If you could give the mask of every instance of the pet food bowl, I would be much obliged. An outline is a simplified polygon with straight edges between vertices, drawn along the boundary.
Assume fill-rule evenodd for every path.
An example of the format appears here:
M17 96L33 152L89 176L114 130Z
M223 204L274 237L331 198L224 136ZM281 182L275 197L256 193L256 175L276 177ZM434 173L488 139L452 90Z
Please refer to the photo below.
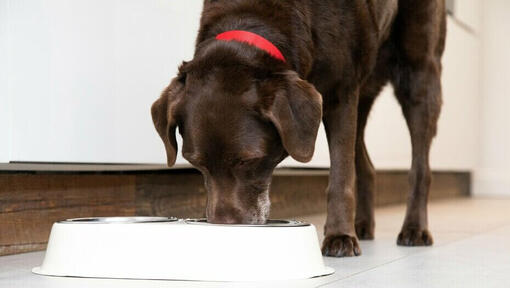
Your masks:
M179 220L175 218L155 217L112 217L110 218L89 218L71 219L55 223L52 228L45 257L41 266L33 269L34 273L43 275L106 278L213 281L257 281L303 279L332 274L334 270L324 265L314 225L295 221L273 220L264 225L234 225L210 224L202 219Z

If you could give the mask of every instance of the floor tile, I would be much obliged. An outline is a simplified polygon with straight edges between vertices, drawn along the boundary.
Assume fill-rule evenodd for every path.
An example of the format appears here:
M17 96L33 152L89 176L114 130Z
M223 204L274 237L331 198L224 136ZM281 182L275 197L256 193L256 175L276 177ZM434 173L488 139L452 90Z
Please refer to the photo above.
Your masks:
M313 279L284 282L238 283L175 281L124 280L47 277L31 274L31 269L42 262L45 253L40 252L0 257L0 288L22 287L31 288L88 287L130 288L141 287L145 288L162 287L332 287L509 287L501 284L510 283L510 247L507 243L510 237L510 199L459 199L461 200L432 202L429 210L431 230L435 241L434 247L400 247L396 245L396 238L401 226L405 212L405 205L392 206L376 209L376 241L361 241L362 257L342 258L324 258L326 264L336 269L336 273L332 275ZM321 239L325 215L311 215L298 218L315 224Z
M473 287L510 287L510 248L508 244L510 237L510 225L497 230L475 236L414 254L361 273L323 286L325 287L392 287L396 288L403 287L445 287L449 288L458 287L466 288Z

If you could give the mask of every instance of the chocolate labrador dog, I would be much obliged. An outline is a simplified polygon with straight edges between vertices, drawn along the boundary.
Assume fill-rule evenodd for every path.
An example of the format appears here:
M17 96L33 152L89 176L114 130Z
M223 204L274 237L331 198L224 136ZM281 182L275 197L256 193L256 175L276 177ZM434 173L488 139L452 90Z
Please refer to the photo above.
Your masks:
M270 209L269 190L273 170L287 155L304 163L311 159L320 122L324 121L329 147L331 163L323 254L330 256L352 256L361 254L358 239L374 239L374 169L364 144L364 130L371 107L383 86L388 82L392 84L406 120L412 140L412 167L410 173L410 188L406 217L396 243L407 246L431 245L433 241L427 224L427 200L430 183L429 152L441 107L441 58L445 45L446 19L444 0L205 0L194 58L182 64L176 77L152 106L154 124L165 145L170 167L174 164L177 152L176 127L183 138L182 155L202 172L208 194L206 213L208 221L214 223L265 223Z

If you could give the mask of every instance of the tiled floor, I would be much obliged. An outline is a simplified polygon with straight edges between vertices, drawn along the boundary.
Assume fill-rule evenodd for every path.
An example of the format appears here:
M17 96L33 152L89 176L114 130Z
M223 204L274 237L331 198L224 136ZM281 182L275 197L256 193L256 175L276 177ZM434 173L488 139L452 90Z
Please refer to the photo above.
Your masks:
M457 200L431 203L429 212L430 216L430 227L434 235L435 245L431 248L409 248L396 246L395 242L404 214L405 206L395 206L378 209L376 213L377 228L375 241L362 241L363 254L361 257L337 259L333 258L325 258L326 264L336 269L336 273L330 276L300 281L268 283L217 283L162 281L92 279L47 277L31 274L30 269L41 264L43 252L0 257L0 288L23 287L31 288L82 287L92 288L99 287L141 287L145 288L158 287L393 287L510 287L510 199L463 199ZM313 223L321 230L325 215L314 215L302 219Z

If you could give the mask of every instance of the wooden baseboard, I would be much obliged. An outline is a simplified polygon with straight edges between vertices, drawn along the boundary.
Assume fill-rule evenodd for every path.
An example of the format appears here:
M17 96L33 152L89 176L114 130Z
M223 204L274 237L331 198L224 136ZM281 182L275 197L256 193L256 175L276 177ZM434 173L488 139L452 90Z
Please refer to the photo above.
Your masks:
M183 218L203 217L205 208L206 192L203 186L202 176L195 169L175 169L171 170L95 171L80 172L76 171L61 172L57 171L6 171L0 172L0 255L14 254L44 249L53 222L68 218L99 216L125 216L136 215L173 216ZM271 191L271 218L290 218L309 214L325 212L328 169L279 169L275 171ZM405 202L408 188L406 171L379 171L376 182L376 204L380 206ZM470 195L470 172L434 172L430 199L450 198Z

